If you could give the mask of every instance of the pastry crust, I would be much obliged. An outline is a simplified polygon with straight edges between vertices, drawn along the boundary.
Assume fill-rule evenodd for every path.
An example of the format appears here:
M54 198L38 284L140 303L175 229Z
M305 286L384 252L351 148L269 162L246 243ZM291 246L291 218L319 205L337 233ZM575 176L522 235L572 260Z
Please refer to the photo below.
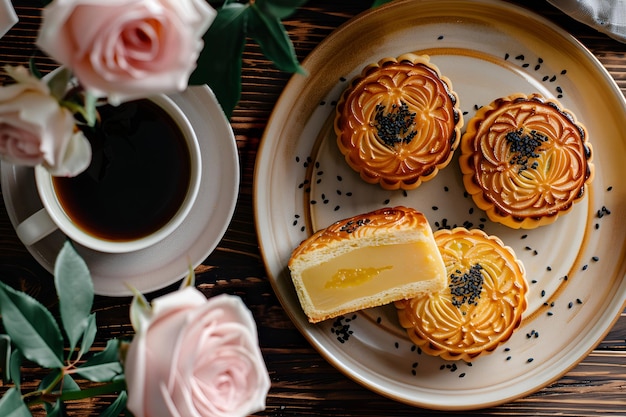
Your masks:
M463 118L459 107L457 94L452 90L452 84L426 56L408 53L395 58L386 58L364 68L360 75L354 78L347 89L343 92L337 105L334 126L338 146L346 161L367 183L377 183L385 189L413 189L434 177L438 171L448 165L459 142Z
M317 322L355 311L391 303L396 300L413 297L419 294L443 289L446 281L445 267L434 240L432 231L424 215L414 209L399 206L392 208L385 208L341 220L314 234L300 244L293 252L288 264L292 279L302 307L310 322ZM354 276L344 281L337 280L337 273L341 268Z
M505 246L497 236L489 236L479 229L470 230L460 227L450 230L443 229L435 232L435 238L447 269L447 287L442 291L396 302L399 320L412 341L426 353L450 360L470 361L493 350L508 339L519 326L527 304L526 295L528 290L524 267L510 247Z
M587 131L571 112L563 108L556 100L543 98L540 94L515 94L497 100L479 110L469 122L461 141L461 155L459 159L464 185L478 207L485 211L491 220L513 228L531 229L554 222L558 216L570 211L573 204L584 197L587 186L593 179L592 148L587 139Z

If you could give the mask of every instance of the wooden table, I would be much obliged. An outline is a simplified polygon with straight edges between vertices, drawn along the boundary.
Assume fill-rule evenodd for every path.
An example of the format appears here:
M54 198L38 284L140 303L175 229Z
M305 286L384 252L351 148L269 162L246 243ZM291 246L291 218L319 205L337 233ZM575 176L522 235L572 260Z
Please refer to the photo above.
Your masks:
M257 243L252 196L255 156L270 114L289 77L274 68L251 42L245 49L242 99L231 118L241 162L241 182L237 207L232 221L220 245L197 269L197 285L208 297L223 293L240 295L252 311L258 324L260 342L272 382L266 409L258 416L388 416L445 415L450 413L424 410L398 403L371 392L338 372L315 351L293 325L275 296L267 276ZM556 382L529 396L491 409L460 413L464 415L545 415L573 416L626 415L626 311L613 328L586 359ZM371 0L317 0L310 2L284 21L301 61L321 41L344 22L369 7ZM0 203L0 279L35 296L51 308L56 304L51 276L37 263L18 239L11 225L4 205ZM576 36L607 68L622 90L626 93L626 46L579 23L542 1L527 2L519 0L513 2L531 8ZM1 64L25 64L34 55L45 72L55 66L32 45L40 22L39 2L35 0L13 1L21 20L0 42ZM131 335L132 331L128 316L129 298L114 298L98 296L95 301L99 330L96 348L102 348L107 338ZM68 415L98 415L113 397L104 397L68 405ZM24 390L32 389L42 377L41 369L31 367L23 370ZM152 297L174 290L177 284L148 296ZM7 389L0 385L0 393Z

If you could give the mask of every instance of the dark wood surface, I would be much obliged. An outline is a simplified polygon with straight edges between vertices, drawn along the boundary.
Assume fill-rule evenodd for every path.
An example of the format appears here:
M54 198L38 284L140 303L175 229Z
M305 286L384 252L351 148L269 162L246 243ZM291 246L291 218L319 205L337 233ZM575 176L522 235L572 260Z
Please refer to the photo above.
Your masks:
M298 332L280 305L269 282L259 250L255 228L252 192L255 156L272 109L290 76L277 70L262 55L257 45L250 42L245 50L242 99L231 118L241 163L241 182L237 207L232 221L220 245L196 270L198 287L208 296L227 293L240 295L252 311L258 324L260 343L272 382L266 409L258 416L406 416L455 414L420 409L396 402L369 391L336 370L323 359ZM559 380L527 397L490 409L459 413L459 415L510 415L593 416L626 415L626 311L592 353ZM371 5L371 0L312 0L284 22L301 61L313 48L336 28ZM55 301L51 276L32 257L18 239L11 225L4 204L0 204L0 279L33 295L54 309ZM571 19L543 1L529 1L514 1L537 12L574 34L607 68L622 90L626 93L626 46ZM33 55L45 72L55 66L32 45L40 22L40 4L35 0L14 0L21 21L0 42L0 64L26 64ZM102 348L108 338L132 335L128 314L130 298L99 297L95 301L99 330L96 348ZM114 398L105 396L91 400L68 404L68 414L78 416L97 415ZM32 389L43 375L41 369L30 367L23 371L23 388ZM153 297L175 289L177 284L148 296ZM0 385L1 395L8 387Z

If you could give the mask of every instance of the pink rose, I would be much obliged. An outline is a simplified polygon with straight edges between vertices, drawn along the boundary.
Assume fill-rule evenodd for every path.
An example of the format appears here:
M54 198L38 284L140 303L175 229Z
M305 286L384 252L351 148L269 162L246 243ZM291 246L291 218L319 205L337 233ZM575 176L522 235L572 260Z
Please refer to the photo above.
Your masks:
M64 176L76 175L86 169L91 159L91 148L89 143L80 131L75 128L75 122L72 114L68 109L61 107L56 99L50 95L49 87L42 81L30 75L25 67L5 67L5 69L18 83L0 87L0 158L8 162L21 165L33 166L41 164L49 170L53 175Z
M207 300L204 295L193 287L187 287L156 299L152 303L152 313L138 326L137 333L130 346L125 361L125 369L128 391L127 407L137 417L170 417L175 416L230 417L245 416L264 409L266 396L270 385L269 377L258 344L256 326L251 314L238 296L222 295Z
M202 37L215 17L216 11L204 0L55 0L43 10L43 22L37 40L38 46L55 60L71 69L82 85L98 97L107 96L112 104L158 93L167 93L184 90L203 46Z

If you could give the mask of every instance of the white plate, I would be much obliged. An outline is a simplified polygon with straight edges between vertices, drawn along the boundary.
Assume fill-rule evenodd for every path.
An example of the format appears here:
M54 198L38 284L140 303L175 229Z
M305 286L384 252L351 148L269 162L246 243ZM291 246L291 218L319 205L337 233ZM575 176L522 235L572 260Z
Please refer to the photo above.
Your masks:
M180 94L170 95L191 121L199 140L203 165L200 192L188 217L180 227L164 240L153 246L139 251L123 254L105 254L77 246L79 252L89 266L97 294L112 296L131 295L127 283L144 293L162 288L177 281L186 275L190 265L197 266L213 251L225 233L234 212L239 184L239 162L234 134L213 93L206 87L192 87ZM2 163L0 170L4 200L11 221L14 227L22 220L42 207L34 181L33 169ZM39 263L52 273L56 255L67 238L59 230L27 248Z
M500 404L529 394L559 378L586 356L606 334L622 310L626 296L626 188L623 159L626 154L626 103L618 87L600 63L576 40L550 22L522 8L499 1L428 0L395 2L361 15L342 26L317 47L303 63L310 75L292 77L272 114L259 151L255 173L255 213L262 252L273 287L297 327L330 363L359 383L379 393L405 403L428 408L453 410L479 408ZM465 195L456 159L433 180L412 191L386 191L376 185L366 184L349 168L337 150L331 124L336 100L347 84L366 64L411 51L426 53L451 80L467 122L479 106L515 92L536 92L558 99L586 125L594 150L595 178L586 198L552 225L529 231L515 230L489 222ZM292 250L307 236L339 219L385 206L408 205L424 211L434 229L469 223L503 239L526 265L530 290L528 308L521 327L504 346L472 363L450 362L423 354L413 345L398 324L394 306L385 306L314 325L308 324L297 299L286 266ZM604 207L612 214L596 215Z

